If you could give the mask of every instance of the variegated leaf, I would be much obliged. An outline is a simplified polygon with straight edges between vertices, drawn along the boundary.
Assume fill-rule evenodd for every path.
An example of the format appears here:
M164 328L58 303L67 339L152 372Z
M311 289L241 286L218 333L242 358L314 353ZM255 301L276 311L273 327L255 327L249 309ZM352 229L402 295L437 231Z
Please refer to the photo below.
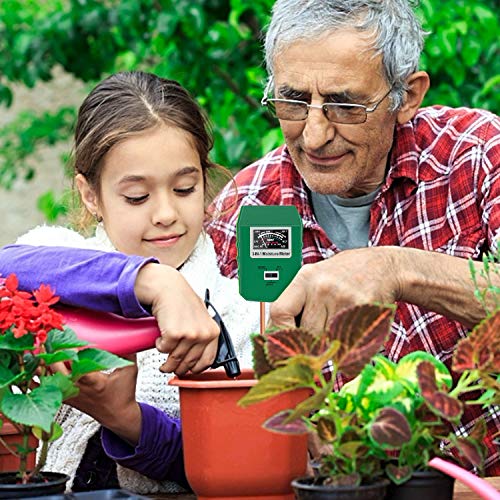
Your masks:
M245 396L238 401L239 405L245 407L249 405L263 401L277 395L297 388L310 386L313 379L313 372L309 367L299 364L290 364L276 369L262 376L257 385L253 386Z
M336 427L334 422L332 419L321 417L317 423L316 431L321 440L326 443L332 443L336 439L337 433Z
M268 430L279 433L286 434L305 434L309 432L307 426L303 420L299 418L292 421L286 421L290 418L291 410L284 410L279 412L268 419L264 422L263 427Z
M398 485L403 483L407 481L412 476L413 470L408 466L403 466L399 467L394 464L389 464L386 468L386 473L390 480L394 483Z
M461 373L466 370L472 370L475 368L474 351L473 344L469 338L465 338L460 340L457 344L456 348L453 355L452 365L452 369L457 373Z
M272 370L272 366L268 362L264 347L265 345L265 339L262 335L254 334L251 338L253 349L253 365L256 378L261 378L265 374Z
M329 332L330 339L340 341L340 346L335 356L334 360L339 372L348 377L353 377L359 374L362 369L381 348L389 333L394 313L394 307L365 304L346 309L338 313L333 319L330 325Z
M301 328L289 328L275 331L266 335L266 351L268 359L271 365L275 367L278 362L285 360L298 354L312 355L316 354L314 351L314 345L318 343L318 337L307 331Z
M370 433L373 439L379 444L392 449L398 449L404 444L410 441L411 437L411 430L407 419L402 413L394 408L388 407L381 410L372 424L370 428Z
M417 375L421 392L430 409L438 415L450 421L457 422L460 418L463 412L463 405L460 401L437 389L434 365L428 361L424 361L419 364L417 368Z
M295 409L291 412L290 416L290 420L294 420L301 417L309 414L313 411L315 411L323 407L325 399L331 391L333 386L333 381L319 391L314 393L312 396L306 399L297 405Z
M426 351L414 351L401 358L397 364L396 369L396 378L405 382L406 387L411 387L414 391L418 390L418 386L417 367L421 362L426 361L434 365L435 370L436 384L438 388L444 385L451 389L453 383L451 374L445 364Z
M478 442L473 439L458 437L454 443L459 453L467 459L473 466L479 467L483 464L485 452L486 451L485 447Z

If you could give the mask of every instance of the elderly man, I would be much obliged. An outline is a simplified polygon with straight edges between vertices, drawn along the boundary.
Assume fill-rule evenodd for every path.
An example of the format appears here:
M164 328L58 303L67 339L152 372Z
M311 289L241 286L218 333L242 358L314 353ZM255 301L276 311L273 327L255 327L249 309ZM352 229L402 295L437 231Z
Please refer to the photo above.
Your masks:
M385 346L386 354L394 360L415 349L425 349L447 363L456 344L486 314L474 295L474 287L469 274L468 258L478 261L484 252L497 250L496 239L500 237L500 119L487 111L437 106L419 109L429 85L429 76L417 68L423 41L423 31L407 0L277 0L266 37L266 59L270 79L262 102L275 112L287 143L236 175L237 192L230 183L216 200L214 211L223 214L208 225L224 275L237 276L235 225L239 206L269 204L296 205L304 224L303 268L271 309L271 319L275 326L292 326L300 313L302 327L321 331L337 311L350 305L376 301L397 303L397 311L389 340ZM133 282L138 290L145 279L141 263L116 254L97 256L73 253L64 257L69 266L58 268L57 289L64 300L78 304L77 289L68 284L78 282L77 273L68 263L86 259L88 275L105 262L108 270L99 286L106 289L107 310L134 315L122 305L133 303ZM54 281L54 272L40 276L47 260L61 255L61 250L12 247L2 250L0 272L21 271L20 282L32 288L42 279ZM491 443L491 436L500 429L498 414L489 414L489 455L486 462L487 473L500 474L500 453ZM96 292L82 304L102 309ZM21 272L29 258L31 271L40 269L36 277ZM470 430L475 415L469 413L464 422L465 431Z
M304 223L303 268L270 310L275 326L293 326L300 312L302 327L322 331L335 313L346 306L375 301L397 303L397 312L385 350L390 359L398 359L412 350L426 350L448 363L455 345L486 314L475 297L467 259L479 260L484 251L496 251L500 230L500 120L488 111L439 107L419 108L429 85L429 76L417 68L424 37L420 24L406 0L277 0L266 38L266 59L269 79L263 103L269 107L280 121L286 144L235 175L237 190L229 183L214 205L222 215L208 225L224 275L235 276L237 272L235 233L237 212L227 211L237 198L236 206L269 204L296 205ZM498 448L492 447L486 466L500 474ZM490 415L490 433L500 430L499 415ZM474 415L468 414L467 430Z

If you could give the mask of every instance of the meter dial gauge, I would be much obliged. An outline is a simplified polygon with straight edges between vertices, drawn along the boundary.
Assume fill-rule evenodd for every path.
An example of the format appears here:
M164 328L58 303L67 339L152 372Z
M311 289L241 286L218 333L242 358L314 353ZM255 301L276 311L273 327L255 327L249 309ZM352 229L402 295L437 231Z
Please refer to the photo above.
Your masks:
M261 249L282 249L284 250L289 248L289 229L253 229L253 246L254 250Z

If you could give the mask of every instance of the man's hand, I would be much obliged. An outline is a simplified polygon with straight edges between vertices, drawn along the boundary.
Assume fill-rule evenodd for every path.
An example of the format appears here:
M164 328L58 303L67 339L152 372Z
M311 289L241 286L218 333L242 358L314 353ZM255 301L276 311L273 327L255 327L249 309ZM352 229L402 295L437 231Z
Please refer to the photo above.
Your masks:
M210 316L202 300L196 294L181 274L176 269L159 264L148 264L142 268L137 277L135 288L136 296L141 303L152 306L152 312L156 319L162 335L156 342L156 346L159 351L169 354L167 362L160 369L165 372L174 372L178 375L182 375L188 372L199 373L212 365L216 355L220 330L217 324Z
M142 420L141 410L135 398L137 374L137 364L115 370L111 373L95 372L87 374L81 377L76 384L80 391L78 395L65 401L65 403L91 416L101 424L134 446L137 444L140 436ZM53 372L60 372L66 375L70 373L64 363L54 363L48 368ZM135 361L135 355L130 359Z
M393 247L372 247L344 251L324 261L303 266L279 298L271 306L270 311L271 325L279 328L296 326L295 317L301 315L300 326L315 332L325 331L335 313L347 307L372 302L392 303L400 298L400 288L392 251Z
M476 297L468 260L438 252L405 247L381 246L343 251L324 261L304 266L270 309L271 325L282 328L295 326L295 317L301 315L301 326L312 331L323 331L328 327L334 315L343 308L368 303L392 303L396 301L407 302L437 313L471 328L485 318L485 311ZM481 276L482 262L474 262L480 288L487 286L487 281ZM494 286L500 286L500 274L492 273L491 279Z

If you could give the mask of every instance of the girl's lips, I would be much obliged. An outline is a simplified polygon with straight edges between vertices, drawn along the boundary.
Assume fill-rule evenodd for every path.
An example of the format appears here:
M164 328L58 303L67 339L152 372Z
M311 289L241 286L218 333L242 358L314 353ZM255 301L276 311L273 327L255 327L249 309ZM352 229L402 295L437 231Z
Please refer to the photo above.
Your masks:
M310 153L305 152L306 156L311 163L319 165L325 165L330 166L334 165L339 162L345 157L346 153L336 156L327 156L329 157L324 156L322 157L316 156Z
M182 236L183 235L172 235L168 236L151 239L146 239L147 242L159 247L167 247L175 245Z

